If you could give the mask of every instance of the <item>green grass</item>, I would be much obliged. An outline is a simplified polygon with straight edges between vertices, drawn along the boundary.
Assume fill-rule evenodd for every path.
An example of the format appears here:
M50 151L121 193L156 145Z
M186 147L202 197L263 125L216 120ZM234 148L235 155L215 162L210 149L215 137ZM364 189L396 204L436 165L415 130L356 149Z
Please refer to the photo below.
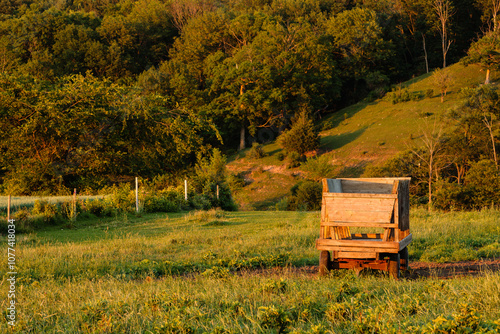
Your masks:
M356 333L377 331L386 333L399 328L403 332L432 332L432 326L450 327L454 324L496 328L493 321L500 318L500 274L486 273L480 277L445 280L427 279L394 281L382 273L374 272L357 277L350 271L342 271L323 278L290 270L290 266L317 266L319 253L313 245L319 231L319 212L224 212L214 211L168 214L132 215L89 221L72 229L48 229L16 237L18 323L14 332L116 333L277 333L280 328L294 333ZM466 213L431 213L416 208L411 214L411 229L414 238L410 246L410 260L456 261L500 256L500 212L492 210ZM6 292L6 256L0 259L0 272L3 278L0 290ZM262 275L253 269L280 267ZM5 311L7 299L2 298L0 304ZM2 321L0 331L5 331L7 325ZM7 237L1 236L1 243L6 245Z

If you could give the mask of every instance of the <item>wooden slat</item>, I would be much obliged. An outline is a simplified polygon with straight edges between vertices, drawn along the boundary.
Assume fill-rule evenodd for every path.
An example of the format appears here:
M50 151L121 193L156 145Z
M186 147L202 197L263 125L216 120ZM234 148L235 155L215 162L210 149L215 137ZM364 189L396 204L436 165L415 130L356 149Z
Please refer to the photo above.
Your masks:
M400 243L390 241L388 242L384 241L362 240L357 239L355 240L343 240L321 239L317 239L317 243L324 245L334 246L347 247L360 247L367 248L382 249L386 248L391 249L399 249Z
M340 179L327 179L327 191L331 193L342 193L342 184Z
M336 211L330 211L328 215L328 221L342 222L349 223L354 223L350 225L356 225L356 223L372 222L375 223L390 224L392 215L392 211L386 212L388 211L357 211L340 210ZM350 226L348 225L342 225L345 226ZM337 226L342 226L341 224Z
M323 197L330 198L328 197L357 198L381 198L379 199L388 198L397 198L397 194L389 194L391 193L386 194L366 193L335 193L323 192Z
M412 235L410 232L410 234L399 242L399 250L401 250L408 246L411 243L412 239Z
M399 222L399 230L409 230L409 211L410 207L409 198L409 184L410 180L399 181L398 194L398 200Z
M367 194L371 193L376 194L390 194L392 191L393 181L386 181L384 180L380 182L368 182L360 180L356 180L342 179L342 187L344 193L362 193Z
M365 222L343 221L324 221L326 222L321 222L321 226L328 226L333 227L338 226L338 227L342 226L351 227L363 227L384 228L397 228L397 225L396 225L392 223L379 223Z
M377 253L375 252L351 252L339 251L338 253L338 257L341 258L363 259L375 258L377 257Z
M393 210L396 197L392 198L367 198L333 197L325 197L325 202L329 207L340 208L344 208L352 210L363 210L388 211Z
M331 251L336 253L333 254L337 254L342 251L346 252L367 252L388 253L398 253L399 251L398 247L387 248L383 247L373 247L351 246L353 247L339 246L332 245L316 242L316 249L321 250L326 250Z
M381 239L383 238L383 234L381 233L353 233L352 236L353 239Z

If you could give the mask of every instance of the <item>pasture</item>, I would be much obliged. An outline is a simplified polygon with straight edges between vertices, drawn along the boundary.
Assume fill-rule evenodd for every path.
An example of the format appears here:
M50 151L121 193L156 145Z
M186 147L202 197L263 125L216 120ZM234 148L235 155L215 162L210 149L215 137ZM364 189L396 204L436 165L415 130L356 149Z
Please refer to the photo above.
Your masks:
M17 318L12 333L342 333L389 332L426 333L449 332L458 327L470 327L473 332L484 331L498 332L500 328L500 273L488 270L475 277L457 277L445 280L438 277L404 278L397 281L380 272L363 272L359 278L350 271L338 271L321 278L315 273L319 255L314 244L319 232L319 212L226 212L213 210L186 213L120 214L113 217L88 219L69 228L58 226L48 227L32 233L16 235L16 288ZM466 261L500 257L500 212L495 210L476 212L431 213L418 209L411 211L411 227L414 239L409 248L411 261L432 262ZM7 259L5 255L0 259L1 293L7 295ZM0 297L2 312L6 317L7 299ZM8 329L5 320L0 326L2 333ZM6 246L7 239L4 233L0 242Z

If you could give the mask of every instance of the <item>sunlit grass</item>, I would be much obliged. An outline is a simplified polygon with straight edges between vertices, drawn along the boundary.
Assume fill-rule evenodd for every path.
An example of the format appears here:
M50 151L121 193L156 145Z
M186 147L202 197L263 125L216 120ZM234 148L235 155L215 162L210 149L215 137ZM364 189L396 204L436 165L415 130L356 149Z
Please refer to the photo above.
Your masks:
M319 232L319 212L225 212L214 210L207 212L119 216L87 223L72 229L48 229L25 235L18 235L16 249L17 259L18 333L28 332L102 333L113 332L146 333L268 333L277 332L280 324L292 333L354 333L362 330L354 325L385 333L392 327L411 334L441 316L450 317L463 311L466 303L486 325L500 317L500 278L498 273L485 273L480 277L445 280L425 279L413 281L396 281L379 272L368 272L357 277L350 271L336 272L325 278L290 270L290 266L317 266L319 254L314 245ZM480 258L482 249L496 250L500 242L499 211L429 213L421 208L411 211L411 229L413 241L410 245L410 262L420 260L449 261ZM0 258L1 290L5 292L7 260ZM263 274L253 269L277 267ZM6 299L1 299L0 307L6 308ZM1 243L6 244L6 237L2 235ZM0 332L7 327L2 322Z

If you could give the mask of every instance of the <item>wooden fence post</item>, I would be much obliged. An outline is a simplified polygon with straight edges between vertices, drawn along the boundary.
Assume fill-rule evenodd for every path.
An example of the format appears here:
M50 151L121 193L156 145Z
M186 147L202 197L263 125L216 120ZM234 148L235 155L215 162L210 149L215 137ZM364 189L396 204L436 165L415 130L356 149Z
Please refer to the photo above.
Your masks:
M136 177L135 180L135 190L136 206L136 211L137 213L139 212L139 208L138 191L138 177Z
M217 183L216 190L217 200L219 200L219 186Z
M11 200L11 196L9 193L8 197L7 212L7 219L9 223L10 221L10 214Z
M185 201L188 201L188 192L187 179L185 179Z

